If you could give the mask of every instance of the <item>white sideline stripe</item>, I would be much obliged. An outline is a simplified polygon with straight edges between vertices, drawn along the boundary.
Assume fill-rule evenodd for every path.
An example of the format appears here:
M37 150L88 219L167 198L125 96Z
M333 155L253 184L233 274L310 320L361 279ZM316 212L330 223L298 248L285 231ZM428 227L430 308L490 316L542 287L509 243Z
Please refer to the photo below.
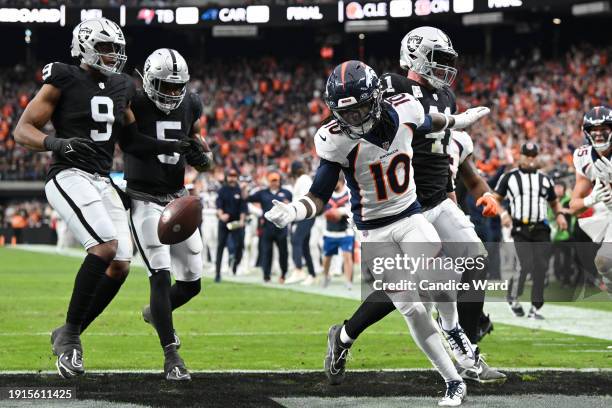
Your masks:
M200 374L298 374L323 373L323 369L283 370L259 370L237 369L229 369L225 370L190 370L191 373ZM498 367L497 369L504 372L527 372L531 373L544 372L592 373L607 373L612 372L612 368L583 368L579 369L569 368L547 367ZM142 369L134 370L130 369L108 370L103 370L95 369L86 371L87 375L126 374L161 374L162 370L150 369ZM394 369L383 369L379 370L363 369L351 369L350 372L369 373L386 373L409 372L421 373L426 372L437 373L437 371L427 368L398 368ZM38 375L57 375L57 370L10 370L6 371L0 371L0 376L21 375L37 374Z
M486 302L484 311L491 315L492 321L525 328L551 331L566 334L589 337L604 340L612 340L612 330L609 329L609 325L602 323L612 321L612 312L575 307L545 304L542 310L545 320L539 320L515 317L510 311L506 303L502 301ZM268 284L264 285L259 277L251 276L236 277L228 276L224 280L245 284L254 284L270 288L290 290L333 297L338 297L359 300L361 293L358 285L354 291L347 290L343 285L338 285L325 289L313 286ZM17 249L83 258L84 250L71 249L58 252L54 246L44 245L18 245ZM141 265L142 261L138 258L132 262L136 265Z

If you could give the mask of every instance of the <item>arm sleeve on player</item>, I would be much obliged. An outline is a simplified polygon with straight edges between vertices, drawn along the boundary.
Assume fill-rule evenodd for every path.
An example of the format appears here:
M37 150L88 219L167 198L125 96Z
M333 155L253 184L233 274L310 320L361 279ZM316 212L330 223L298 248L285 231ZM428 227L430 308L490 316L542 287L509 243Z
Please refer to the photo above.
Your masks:
M248 214L249 212L247 202L245 200L241 200L240 211L241 213Z
M322 158L309 192L318 198L322 200L323 204L328 202L332 195L338 180L341 167L338 163L329 161Z
M415 133L419 135L425 135L431 133L432 133L432 119L430 115L426 113L423 123L416 129Z
M174 153L174 149L172 145L166 141L149 137L141 133L138 129L136 122L131 123L131 124L124 126L122 132L120 132L119 143L120 147L124 152L138 156L147 156L161 154L170 154Z
M53 62L55 63L50 63L45 66L42 71L43 79L43 84L49 84L61 90L63 90L69 86L73 79L73 75L69 71L68 65L57 62Z
M505 197L507 193L508 189L509 173L504 173L500 178L494 190L496 193L503 197Z

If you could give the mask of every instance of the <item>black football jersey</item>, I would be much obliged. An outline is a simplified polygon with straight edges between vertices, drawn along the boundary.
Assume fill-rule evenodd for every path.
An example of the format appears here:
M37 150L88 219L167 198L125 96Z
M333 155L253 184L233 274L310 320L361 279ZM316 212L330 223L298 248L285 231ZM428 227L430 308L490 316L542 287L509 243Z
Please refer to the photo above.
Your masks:
M49 180L61 170L68 168L79 168L90 173L97 173L101 175L108 175L112 167L115 142L124 124L126 108L135 92L135 87L131 77L125 74L117 74L106 77L101 81L97 81L90 73L78 66L55 62L45 66L43 70L43 81L61 90L61 95L52 115L51 121L56 131L56 137L66 139L75 137L91 139L95 142L95 149L98 155L86 163L74 163L61 158L55 154L47 176Z
M199 119L202 113L201 101L198 95L194 93L187 93L179 106L168 114L160 110L147 96L143 91L139 89L134 97L131 106L135 116L139 132L153 138L165 140L177 140L191 138L193 123ZM146 193L152 195L172 194L182 189L184 185L185 159L178 152L171 155L155 155L143 156L124 153L125 175L128 189Z
M449 162L448 147L450 140L450 129L444 131L423 135L415 135L412 144L414 152L412 163L414 170L414 178L416 185L418 202L425 208L430 208L442 202L447 196L447 192L452 191L452 179ZM449 88L435 89L430 89L404 76L392 73L388 73L381 76L385 98L400 93L408 93L414 96L423 106L425 113L433 113L454 114L456 110L456 102L454 93Z

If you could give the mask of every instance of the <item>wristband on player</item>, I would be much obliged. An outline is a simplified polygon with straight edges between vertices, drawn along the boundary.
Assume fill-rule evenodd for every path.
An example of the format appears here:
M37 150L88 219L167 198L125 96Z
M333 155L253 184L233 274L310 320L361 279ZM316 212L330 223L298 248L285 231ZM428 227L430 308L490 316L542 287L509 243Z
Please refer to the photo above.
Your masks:
M60 148L61 144L60 142L59 144L59 139L54 136L50 135L48 135L44 138L43 143L43 145L46 150L55 152Z
M441 131L439 132L444 131L448 128L450 120L449 121L449 116L447 115L443 115L445 120L445 124L441 130L439 130Z
M592 207L595 203L595 197L591 194L590 194L583 199L583 205L586 207Z
M295 209L296 215L294 221L301 221L305 219L312 218L316 215L316 206L314 202L307 196L301 198L296 202L290 204Z

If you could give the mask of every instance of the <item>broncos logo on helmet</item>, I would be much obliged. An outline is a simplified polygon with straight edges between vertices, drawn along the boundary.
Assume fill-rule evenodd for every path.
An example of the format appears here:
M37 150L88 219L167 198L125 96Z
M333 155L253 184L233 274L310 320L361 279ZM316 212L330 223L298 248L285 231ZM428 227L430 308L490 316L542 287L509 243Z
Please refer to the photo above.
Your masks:
M357 139L362 137L372 130L381 117L381 102L382 96L379 79L376 73L372 68L360 61L351 60L343 63L334 68L326 83L325 101L343 132L351 139Z

